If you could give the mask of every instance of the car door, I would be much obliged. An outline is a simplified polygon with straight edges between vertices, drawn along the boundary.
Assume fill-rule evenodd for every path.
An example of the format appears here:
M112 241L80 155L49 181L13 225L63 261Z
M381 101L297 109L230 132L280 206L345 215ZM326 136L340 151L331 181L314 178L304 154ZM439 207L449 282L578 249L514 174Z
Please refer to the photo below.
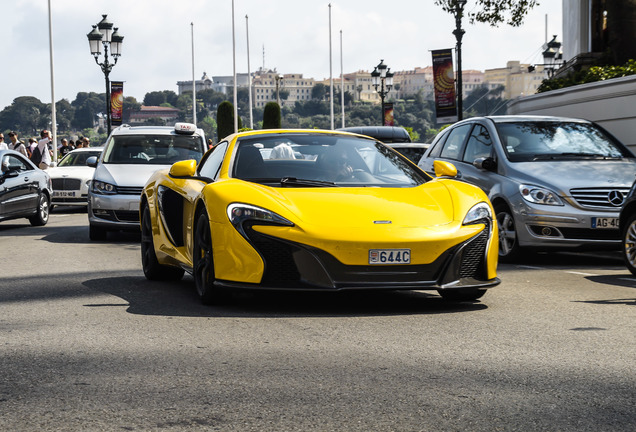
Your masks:
M37 180L34 175L34 170L23 158L17 155L9 154L2 157L2 175L0 187L0 213L3 217L26 213L36 208L37 202Z
M467 139L461 160L457 164L458 171L462 171L460 180L473 184L479 187L489 196L498 183L499 176L496 172L496 158L494 150L493 138L487 127L477 122L473 127ZM483 161L489 158L490 168Z

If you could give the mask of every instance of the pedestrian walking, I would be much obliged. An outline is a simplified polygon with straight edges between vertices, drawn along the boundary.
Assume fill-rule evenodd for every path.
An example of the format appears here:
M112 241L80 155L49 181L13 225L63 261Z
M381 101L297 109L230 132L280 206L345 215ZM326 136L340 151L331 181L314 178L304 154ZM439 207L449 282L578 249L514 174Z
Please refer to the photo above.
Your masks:
M12 131L8 134L10 141L11 142L7 144L9 149L12 150L17 151L24 155L24 156L28 158L29 156L25 146L18 138L18 136L16 132Z
M49 145L51 142L51 136L49 130L42 130L41 134L41 138L38 142L37 146L33 152L31 159L32 162L41 169L44 170L48 169L51 164L51 157L49 149Z
M8 149L8 145L4 142L4 134L0 133L0 150L6 150Z

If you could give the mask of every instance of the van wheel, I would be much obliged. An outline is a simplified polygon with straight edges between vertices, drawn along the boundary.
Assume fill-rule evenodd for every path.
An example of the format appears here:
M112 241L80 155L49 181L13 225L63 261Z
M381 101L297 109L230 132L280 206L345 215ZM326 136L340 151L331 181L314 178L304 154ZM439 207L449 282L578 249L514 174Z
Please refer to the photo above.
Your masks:
M505 205L500 204L495 207L496 218L499 232L499 262L513 262L522 255L522 250L518 243L518 238L516 232L515 222L511 210Z
M626 266L632 274L636 275L636 214L632 214L628 219L625 225L625 227L622 233L623 251L623 255Z

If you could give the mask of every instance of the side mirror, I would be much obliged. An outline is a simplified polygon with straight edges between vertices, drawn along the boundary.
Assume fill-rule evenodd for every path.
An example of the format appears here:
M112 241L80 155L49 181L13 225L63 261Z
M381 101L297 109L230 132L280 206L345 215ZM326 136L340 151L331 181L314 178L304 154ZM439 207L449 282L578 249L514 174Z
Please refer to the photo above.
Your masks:
M434 160L434 170L436 177L449 177L453 178L457 176L457 169L452 163L444 161L438 160Z
M96 168L97 164L98 158L97 156L90 156L86 161L86 165L90 167Z
M193 177L196 173L196 168L197 164L196 160L192 159L190 160L186 160L177 162L172 165L168 174L172 177L176 177L180 178L185 177Z
M497 167L497 165L496 161L491 157L482 158L484 157L476 159L473 163L473 167L474 165L476 168L488 171L495 171Z

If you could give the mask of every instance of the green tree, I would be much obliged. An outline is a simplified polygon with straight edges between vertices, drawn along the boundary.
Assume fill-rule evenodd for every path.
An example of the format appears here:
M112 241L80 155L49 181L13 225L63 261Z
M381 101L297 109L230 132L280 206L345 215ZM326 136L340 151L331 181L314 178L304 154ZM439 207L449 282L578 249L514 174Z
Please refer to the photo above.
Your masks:
M202 119L198 124L198 128L199 127L204 130L207 139L211 139L215 143L219 141L215 139L215 132L218 126L216 121L210 116L208 116Z
M318 100L320 101L325 100L327 93L327 89L329 88L325 85L321 83L317 83L312 87L311 94L312 99Z
M263 121L263 129L276 129L281 128L281 110L279 104L276 102L269 102L264 106Z
M225 101L218 105L217 114L217 132L218 140L221 140L227 136L234 133L234 107L232 103L228 101Z
M525 17L529 11L539 4L537 0L475 0L475 6L468 7L468 5L464 8L464 12L469 19L471 24L477 22L486 23L492 26L496 27L503 23L516 27L522 25ZM442 7L443 10L449 13L454 14L458 0L435 0L435 4Z

